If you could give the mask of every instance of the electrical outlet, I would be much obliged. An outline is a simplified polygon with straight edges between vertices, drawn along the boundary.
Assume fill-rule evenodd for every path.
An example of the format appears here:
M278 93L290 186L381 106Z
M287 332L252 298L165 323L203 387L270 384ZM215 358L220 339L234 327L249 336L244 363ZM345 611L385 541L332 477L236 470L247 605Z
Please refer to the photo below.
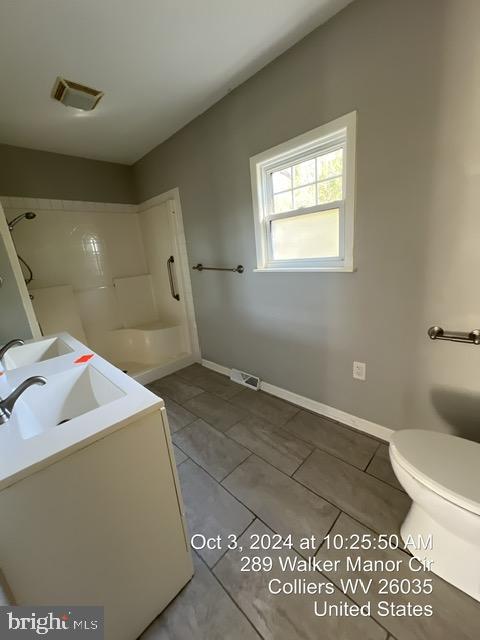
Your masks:
M356 379L364 381L366 380L366 363L354 361L353 364L353 378Z

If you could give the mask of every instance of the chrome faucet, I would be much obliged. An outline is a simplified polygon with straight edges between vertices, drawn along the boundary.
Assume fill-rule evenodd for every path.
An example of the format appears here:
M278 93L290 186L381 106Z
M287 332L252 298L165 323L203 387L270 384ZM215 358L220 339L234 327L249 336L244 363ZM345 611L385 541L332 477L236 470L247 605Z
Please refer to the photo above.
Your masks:
M24 340L20 339L13 339L4 345L0 350L0 362L4 357L7 352L11 347L19 345L19 346L24 345Z
M42 376L33 376L28 378L12 391L8 397L4 399L0 399L0 425L4 424L9 420L15 404L22 394L30 387L34 385L38 385L42 386L46 384L46 379Z

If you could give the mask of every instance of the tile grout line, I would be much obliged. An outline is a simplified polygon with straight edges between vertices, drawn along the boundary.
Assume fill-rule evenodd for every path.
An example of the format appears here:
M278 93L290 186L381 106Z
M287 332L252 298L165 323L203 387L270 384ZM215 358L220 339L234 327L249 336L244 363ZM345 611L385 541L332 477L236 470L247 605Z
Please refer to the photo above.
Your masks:
M243 506L252 517L250 523L245 527L241 533L235 535L239 538L244 535L247 531L257 520L270 530L275 531L271 526L267 524L253 511L236 496L228 490L223 483L232 474L245 462L246 462L254 455L276 469L286 477L291 478L298 484L311 493L318 496L327 503L336 508L338 512L319 546L311 555L316 556L325 544L325 537L331 533L337 524L339 519L343 514L376 536L380 535L370 524L366 524L346 511L342 508L326 499L316 490L309 487L302 482L293 477L299 470L309 459L314 454L315 450L321 451L359 471L369 477L373 478L392 489L397 489L397 491L403 493L396 487L385 480L374 475L368 471L368 468L381 448L382 444L388 444L375 437L369 437L377 443L375 450L365 468L359 468L344 460L304 440L293 434L291 434L294 439L310 445L313 449L298 466L293 473L289 475L258 454L234 439L228 433L233 427L243 420L243 418L233 424L224 432L213 425L207 420L198 416L199 419L205 420L206 423L227 438L243 447L246 451L250 451L250 455L240 462L220 481L216 478L206 469L189 456L179 447L178 447L187 457L178 467L186 462L190 461L205 472L209 476L229 494L238 503ZM264 637L256 628L252 621L235 600L226 587L215 573L221 560L223 560L232 550L227 547L210 568L207 563L196 551L192 549L195 554L206 567L212 576L213 575L220 587L228 596L242 615L246 618L256 634L260 637ZM383 626L382 622L377 621L373 616L369 616L370 620L386 633L384 640L395 640L389 629ZM267 419L266 421L273 426L275 430L284 428L302 409L300 408L285 424L278 427ZM346 425L337 421L325 417L325 419L355 433L359 433L355 429L351 429ZM337 590L341 591L336 581L336 576L332 579L325 575L321 570L316 573L323 576L334 584ZM205 390L203 392L218 397L234 407L238 407L232 403L218 395L209 391ZM195 420L185 425L175 432L176 433L191 425ZM247 409L248 415L257 418L258 416ZM306 412L318 417L320 415L309 411L307 409L303 409ZM397 550L409 557L407 552L400 548ZM293 548L293 552L302 557L301 552ZM356 600L356 596L348 597L353 603ZM178 403L183 409L187 410L180 401ZM201 396L201 392L192 398ZM183 402L188 402L189 399ZM280 534L283 540L283 535Z
M366 475L370 478L374 479L380 482L390 488L394 489L403 495L407 493L394 486L385 480L367 472L367 471L353 465L345 460L338 457L332 454L328 451L324 450L317 446L311 445L314 446L314 451L308 457L313 454L315 450L317 450L322 453L329 455L334 458L340 462L348 465L357 471ZM306 486L305 484L295 478L292 478L304 486ZM308 458L307 457L301 466L306 462ZM295 471L296 474L299 469Z
M239 407L231 402L230 403L231 398L223 398L220 394L204 388L198 383L188 381L180 375L178 375L181 370L168 375L177 375L181 380L185 384L192 386L199 385L196 387L202 389L201 393L199 393L185 400L180 401L178 400L174 400L167 395L170 400L178 404L187 411L195 415L199 419L205 420L211 426L215 428L222 433L225 433L202 416L189 407L183 406L188 402L204 394L209 395L224 402L232 407L232 409L241 410L245 411L253 416L249 410ZM245 415L229 426L228 429L230 428L245 418ZM243 391L242 387L234 396Z
M359 519L351 515L347 512L342 509L340 509L339 517L343 514L349 518L362 527L363 527L376 536L383 535L384 534L375 530L370 526L361 522ZM400 546L392 550L402 553L406 554L408 558L414 557L410 552ZM397 536L400 542L402 539L401 535L400 530L392 535Z
M317 572L332 583L338 590L341 593L352 602L361 607L361 603L356 601L355 597L356 593L349 595L343 592L341 585L335 580L336 574L332 579L326 574L319 570ZM371 615L367 616L387 633L385 640L389 640L388 639L390 635L390 630L384 626L382 622L376 621L378 620ZM340 511L340 512L336 520L338 520L343 513L348 516L347 512ZM319 552L321 548L325 541L324 539L320 546L315 555Z
M315 556L316 556L322 547L325 542L325 538L331 533L340 517L342 515L343 511L339 509L339 512L335 518L331 526L328 530L326 534L324 535L323 539L318 547L315 551L314 557Z
M314 454L315 450L323 451L323 450L318 447L314 446L313 450L310 453L291 476L278 469L278 471L294 481L308 491L319 497L326 502L338 510L343 512L343 508L323 496L316 490L312 489L296 478L292 476L297 473L300 468L305 464L310 457ZM243 447L248 451L250 451L250 455L239 463L225 476L221 480L217 480L211 473L200 464L196 463L200 467L209 475L239 502L246 508L251 512L251 511L246 505L227 489L223 483L238 467L249 459L253 455L255 455L263 460L263 459L254 452L253 452L247 447ZM395 489L395 487L380 479L370 475L366 473L366 471L352 465L344 460L340 459L333 455L328 452L324 451L325 453L355 469L361 473L364 473L370 477L375 479L391 489ZM217 429L212 425L205 420L207 424L221 433L226 437L237 444L240 444L234 440L225 433ZM369 525L358 520L359 519L354 518L356 521L370 529ZM187 453L176 443L175 443L183 453L189 457ZM271 466L276 469L276 467L267 461L264 461ZM381 443L379 443L375 450L375 453L379 448ZM295 417L293 415L287 422L287 423ZM400 494L405 495L404 493L397 489ZM345 511L345 513L351 517L349 513ZM256 418L255 414L251 414ZM179 402L178 404L183 405ZM302 440L302 442L307 442L305 441ZM190 425L194 423L192 422Z
M282 540L284 540L283 534L278 531L268 524L254 511L250 508L238 497L229 490L223 483L229 476L230 474L219 483L233 498L234 498L251 513L270 530L279 535L282 536ZM325 502L336 509L339 513L335 517L335 522L343 511L340 508L314 492L300 483L297 483L311 493L321 498ZM300 556L305 557L301 552L295 549L295 550Z
M185 384L189 384L191 386L195 386L202 389L205 393L209 393L227 402L229 402L231 398L243 391L242 385L238 385L239 389L228 398L224 397L217 392L202 387L201 382L189 380L181 376L181 369L169 375L177 375ZM205 367L206 375L211 375L211 373L215 373ZM233 384L236 384L228 378L226 379ZM221 373L217 375L222 375ZM222 384L224 382L222 379Z
M269 525L259 516L248 507L236 496L228 490L228 488L223 485L223 480L220 482L194 461L193 459L192 462L201 468L216 482L246 509L254 517L242 533L237 536L239 538L243 535L253 523L257 520L263 524L268 529L281 536L283 541L285 539L282 534ZM341 509L336 505L329 503L339 511L332 524L323 538L322 542L312 555L312 557L315 557L321 548L325 541L325 537L331 532L341 515L344 514L359 524L375 534L379 535L377 531L368 526ZM227 548L222 555L211 568L208 565L204 559L194 550L191 550L197 555L216 578L224 590L228 593L229 597L233 600L230 594L216 575L213 570L217 566L221 559L225 558L230 549ZM326 579L334 584L336 588L341 592L341 589L335 581L320 571L316 571ZM372 620L388 634L391 632L375 619L371 616L368 617ZM305 558L301 552L295 548L292 548L292 551L301 557ZM252 624L246 613L237 605L236 605L249 621ZM346 596L348 598L353 602L357 603L352 597ZM239 464L236 468L248 459L248 458ZM305 488L310 491L308 487ZM227 475L224 480L229 476Z
M310 491L327 502L332 506L344 513L350 517L363 526L380 535L382 533L372 529L371 525L366 523L362 523L358 518L352 515L348 512L343 509L345 508L338 505L332 502L328 499L323 496L315 490L309 487L299 480L292 478L295 480L302 486ZM383 483L390 488L395 488L385 483ZM407 495L399 491L400 495Z
M337 521L343 513L361 526L375 534L376 536L381 535L376 531L356 518L355 518L345 511L341 510L336 519ZM384 626L383 622L379 621L371 615L367 616L386 632L386 640L395 640L391 633L390 629ZM317 571L333 584L341 592L341 588L335 579L335 575L332 579L321 571ZM351 596L347 596L351 601L360 606L361 606L361 602L359 602L355 598L356 593ZM410 556L404 549L398 548L395 550ZM324 539L316 553L318 553L325 542ZM333 525L331 530L333 529Z
M241 536L245 534L247 530L254 522L257 518L256 514L255 514L249 510L249 513L253 516L252 519L244 529L238 534L234 534L238 540ZM225 555L231 550L227 546L224 551L221 555L210 568L212 572Z
M260 516L245 504L241 499L236 496L223 484L223 480L227 479L230 474L229 474L220 482L205 469L194 460L190 457L190 461L201 469L222 488L234 499L246 509L254 517L252 521L256 519L260 521L262 524L275 533L279 535L284 539L282 534L264 521L261 516ZM342 511L335 505L322 498L326 502L335 508L339 513L336 517L337 519ZM236 468L245 462L248 458L238 464ZM307 488L303 487L315 495L319 495L311 491ZM300 556L304 557L300 552L296 550L296 551Z
M293 476L303 464L306 460L314 452L315 448L314 446L305 459L301 461L294 471L290 474L287 473L268 460L260 454L233 438L226 432L222 432L216 428L216 430L234 443L239 445L249 452L249 456L239 463L220 481L216 479L215 480L220 484L232 474L238 467L249 459L253 455L294 481L298 484L305 488L303 484L297 481ZM193 460L193 458L186 453L172 438L172 443L180 449L188 458ZM175 435L187 427L192 425L193 423L189 424L176 431L172 436ZM200 463L194 460L198 466L211 475ZM215 428L213 425L202 418L199 418L213 428ZM237 425L232 425L232 428Z
M373 460L379 450L381 446L380 442L377 447L375 449L371 457L366 465L362 470L363 471L366 473L369 466Z
M189 458L202 469L219 484L233 497L241 504L247 509L251 512L255 514L256 517L260 519L258 515L245 505L239 498L229 491L227 487L223 484L226 479L240 466L249 459L253 455L261 459L281 473L295 482L303 488L315 495L323 500L331 506L340 511L351 517L355 520L360 524L378 533L370 527L367 523L363 523L359 520L350 514L337 504L322 495L317 491L306 485L302 482L296 478L285 473L270 463L259 456L254 452L251 451L246 447L243 448L250 452L250 455L235 466L236 467L220 480L216 478L205 468L201 464L197 462L182 449L178 444L174 442L175 445ZM295 475L298 471L316 451L318 447L314 447L313 449L305 459L298 467L294 473ZM374 477L369 474L366 474L372 477L381 482L390 488L394 489L396 488L380 479ZM349 465L361 473L367 473L353 466L354 465ZM403 495L406 495L398 489L396 490ZM346 464L350 464L342 460L340 461ZM230 438L228 438L234 442L237 442Z
M317 413L307 408L300 406L289 401L262 390L260 392L281 402L297 409L296 413L286 420L285 425L299 413L303 411L315 417L320 418L339 426L355 434L371 440L379 444L388 444L388 442L378 437L355 428L340 421L323 414ZM181 376L182 369L167 375L176 376L185 384L192 386L196 386L194 382L189 381ZM232 404L229 400L247 389L241 389L230 398L227 399L214 392L203 389L204 392L210 393ZM221 376L227 380L233 382L224 374L212 370L200 363L196 363L204 368L206 372L215 374ZM197 388L201 388L199 384ZM269 422L269 419L264 418ZM241 387L244 385L238 385ZM255 413L253 415L257 417Z
M294 476L297 472L313 454L317 448L313 447L312 450L293 472L290 477L296 482L299 484L301 484Z
M229 398L224 398L219 394L210 390L203 388L199 382L188 381L184 378L181 377L181 370L168 375L177 375L185 384L189 384L191 386L198 386L198 388L202 388L205 393L209 393L210 395L214 395L233 407L238 409L241 408L249 412L253 417L259 417L264 419L275 427L280 428L285 425L278 425L263 416L260 416L230 401L244 391L248 391L247 387L244 388L243 385L237 385L241 388ZM273 398L277 401L295 408L296 412L289 418L288 417L284 424L285 424L302 410L302 408L283 399L272 395L264 391L261 392L271 398ZM206 371L211 373L213 371L205 367ZM213 372L219 375L224 375L217 372ZM225 376L224 376L227 380L231 380ZM197 394L198 395L191 398L192 399L201 394ZM234 382L230 381L234 384L239 384Z
M249 450L249 455L239 463L228 473L220 480L217 480L218 484L222 485L223 487L223 481L228 478L231 474L235 472L237 468L243 464L243 463L248 461L254 454L254 453L250 451L251 450L245 448L248 452Z
M292 436L305 443L319 450L324 452L340 461L344 462L354 468L361 471L365 472L366 468L359 467L333 453L329 450L325 449L314 443L301 437L300 435L292 434ZM367 465L368 466L375 455L382 443L378 443L378 445L375 449L374 452ZM281 427L277 427L277 429L282 429L286 430L285 428L288 423L292 421L295 416L294 416ZM336 425L348 430L348 426L341 423L335 423ZM320 417L316 414L311 414L317 417ZM291 433L290 430L286 432Z
M367 467L373 459L375 455L382 443L376 439L350 428L342 423L331 420L329 418L308 412L315 417L323 418L344 429L359 436L362 436L375 442L377 445L371 457L365 467L357 466L333 453L329 450L325 449L310 441L303 438L297 434L286 430L286 425L292 421L301 411L307 411L300 407L290 418L289 418L282 424L272 422L263 416L258 415L254 413L249 409L242 407L240 407L248 413L250 417L262 419L273 426L276 431L281 430L285 431L291 437L310 446L326 453L339 460L348 464L358 470L365 472ZM222 431L208 421L209 420L201 416L197 416L206 422L211 426L226 435L228 430L240 422L246 418L240 419L229 427L226 431ZM178 402L183 408L192 413L195 413L191 409L186 407L180 402ZM225 402L235 408L239 408L238 406L226 400ZM186 402L197 397L202 394L196 394L198 395L185 401ZM290 405L296 407L298 405ZM205 393L209 393L206 390ZM210 395L214 395L211 392Z
M229 432L234 426L238 426L244 419L243 419L231 426L224 434L227 437L233 441L251 451L253 455L254 455L261 459L268 464L289 477L293 479L293 475L300 467L311 454L313 452L314 446L292 435L287 432L285 432L288 436L299 442L299 444L304 444L309 445L312 449L291 474L286 473L283 469L281 469L274 464L263 456L257 452L252 450L247 446L241 442L232 437ZM275 433L278 429L274 429ZM257 416L253 416L254 418Z
M365 470L364 474L365 473L372 478L374 478L386 484L390 487L396 489L406 495L408 495L405 490L404 490L384 479L377 476L366 470Z
M181 451L203 470L214 480L219 484L235 499L259 519L262 520L256 513L251 511L251 509L228 489L223 483L235 470L254 455L260 458L255 452L250 452L250 455L235 466L235 468L220 480L216 478L205 468L188 455L177 443L174 443ZM328 499L313 489L309 487L293 476L289 476L269 463L270 462L263 460L268 464L284 475L292 480L306 490L320 498L333 507L351 517L360 524L370 529L371 527L367 524L362 522L345 511L337 504ZM309 454L294 473L297 473L298 469L305 464L310 457L314 454L316 448ZM384 483L392 489L391 485ZM362 473L366 472L356 469ZM250 450L245 447L248 452ZM275 533L279 533L277 530Z
M155 392L150 389L148 389L164 402L165 409L167 412L167 418L168 416L168 410L166 401L172 402L176 404L186 411L188 411L182 404L174 400L169 396L163 393L161 397ZM193 423L195 419L184 425L175 431L174 432L170 429L171 436L181 430ZM192 414L194 417L195 418L195 414ZM169 422L170 425L170 419ZM193 412L188 412L191 413Z
M350 517L363 526L367 528L376 533L380 533L371 528L370 524L363 523L355 517L351 515L340 506L334 503L330 500L323 496L317 491L306 485L300 480L296 478L291 478L302 486L321 498L325 501ZM314 453L315 448L308 457L304 461L301 466L303 466L307 461ZM395 488L390 485L382 480L375 478L390 488ZM401 495L407 495L399 490L397 490ZM367 473L358 469L356 470L362 473ZM375 477L369 474L366 474L373 478ZM297 470L295 473L297 473L298 469Z
M351 432L355 434L363 436L380 444L388 444L388 441L382 439L377 436L361 431L361 430L330 417L294 403L261 389L261 392L270 397L296 408L298 414L301 410L313 416L322 418L334 424L339 425ZM225 374L213 370L200 363L198 363L208 371L215 373L230 380ZM287 422L294 417L293 415Z
M250 417L262 419L273 426L275 431L284 430L288 435L301 443L306 444L313 448L313 450L317 449L327 454L340 461L345 463L358 470L366 473L366 469L372 460L382 443L378 442L373 454L365 468L359 467L333 453L329 450L323 448L303 438L296 434L291 433L285 430L285 426L303 409L301 409L283 424L279 425L272 422L262 416L257 415L253 413L247 409L243 409L248 412ZM230 436L229 437L228 432L233 426L237 425L245 419L245 417L240 419L229 427L226 431L223 431L211 423L207 418L198 415L198 419L201 419L212 427L238 444L240 444L247 449L249 448L247 447ZM305 459L290 476L294 479L292 474L296 473L309 456ZM381 479L371 475L372 474L368 474L369 476L386 483L389 486L393 486ZM192 410L184 406L182 403L178 402L183 408L192 413L194 413ZM348 429L349 428L341 423L333 423L344 428ZM264 458L255 452L253 451L258 457ZM231 405L235 408L238 408L237 405ZM274 466L270 461L265 461ZM202 394L199 394L193 398L197 397ZM174 433L176 433L180 430L178 430ZM354 433L358 433L353 430ZM189 400L184 402L188 402ZM192 424L193 422L188 424Z
M242 447L265 462L284 474L297 482L293 477L294 474L311 454L315 450L315 446L287 432L284 433L294 440L302 444L308 445L312 450L303 461L301 461L294 471L290 474L288 474L263 456L237 440L230 435L229 432L232 428L244 420L250 417L259 418L253 414L248 415L250 416L244 416L234 423L224 432L211 423L205 417L198 416L197 419L203 421L218 432L234 443ZM173 442L173 436L183 430L197 421L195 420L190 423L182 427L171 434ZM278 431L281 427L276 428L272 423L268 423L274 427L273 431ZM174 441L174 444L180 448L185 455L187 455L185 451L176 443ZM236 467L223 478L221 482L240 465ZM187 409L181 405L185 409L193 413L190 409ZM204 467L198 463L202 468ZM249 413L248 410L244 410ZM246 459L242 462L246 461Z
M263 419L270 424L276 429L283 429L287 423L291 421L295 416L303 410L306 411L306 410L302 408L287 401L262 391L266 395L280 402L288 405L295 408L296 412L291 416L285 420L285 422L279 425L278 423L271 421L263 416L252 412L250 409L245 409L245 407L234 404L231 400L242 392L249 389L240 388L238 392L229 398L228 399L221 396L218 393L210 391L201 387L200 383L190 382L185 379L181 377L181 370L168 375L177 375L185 385L186 384L193 386L199 385L197 388L202 388L203 393L207 393L216 397L222 400L236 409L242 409L246 411L253 417ZM184 401L175 401L182 406L183 406L183 402L188 402L193 399L201 395L201 392ZM334 424L337 424L349 430L349 427L325 417L326 420L328 420ZM187 407L182 407L193 413L195 412ZM299 438L293 434L290 434L294 437ZM202 416L197 416L203 419ZM207 371L211 371L210 370L206 368ZM317 415L316 413L311 415ZM302 442L306 442L304 439ZM352 431L359 433L354 430ZM238 385L241 387L243 385Z
M247 416L243 416L227 427L226 431L222 430L213 424L206 418L195 413L193 409L185 407L184 405L180 405L185 409L193 414L197 416L197 418L202 420L206 422L211 426L221 433L226 435L228 430L235 426L240 422L244 420ZM239 410L235 405L231 405L235 409ZM212 395L214 394L209 394ZM197 397L199 396L194 396Z
M205 566L212 576L216 581L222 590L227 596L242 615L248 622L256 634L261 638L265 640L264 636L260 634L247 614L245 613L234 599L230 593L225 587L213 570L210 569L207 564L199 554L193 551ZM253 520L250 524L251 524L255 521Z
M242 464L248 460L251 456L256 454L245 447L242 447L250 454L240 462L220 480L214 477L211 472L198 462L191 456L187 454L181 446L172 440L173 444L178 447L181 451L199 467L209 475L213 479L221 486L222 482Z
M313 571L335 586L335 589L354 604L358 604L354 598L344 593L335 581L321 571L314 569ZM374 618L371 615L367 617L379 627L385 631L386 635L385 640L388 640L390 633L389 629L386 628ZM234 600L227 588L216 574L215 575L214 568L220 563L220 558L211 569L212 574L216 577L219 583L222 587L230 596ZM238 536L239 539L255 522L256 519L263 524L268 529L276 533L272 528L264 522L261 518L257 517L246 528L243 533ZM288 551L300 557L306 559L297 549L293 548ZM332 530L336 522L342 513L342 511L340 511L331 527L324 537ZM227 548L221 559L223 559L231 550ZM238 607L246 617L250 620L246 612L243 611L237 603ZM311 555L315 557L321 546Z

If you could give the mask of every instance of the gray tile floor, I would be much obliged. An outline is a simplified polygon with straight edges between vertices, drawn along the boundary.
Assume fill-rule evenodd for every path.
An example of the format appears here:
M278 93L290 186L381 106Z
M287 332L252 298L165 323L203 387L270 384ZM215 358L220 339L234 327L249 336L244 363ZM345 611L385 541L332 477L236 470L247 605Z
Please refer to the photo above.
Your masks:
M190 534L198 533L210 536L236 534L243 551L223 549L194 551L195 575L190 583L142 635L142 640L229 640L261 638L268 640L358 640L471 640L480 638L480 604L434 575L421 574L433 580L432 595L377 595L386 572L368 572L364 566L345 574L346 555L354 560L359 551L327 550L325 544L307 551L301 545L301 537L310 536L366 534L397 533L410 501L397 482L389 463L387 446L373 438L261 392L249 391L219 374L195 364L147 386L166 402ZM272 595L267 588L271 579L330 584L331 593L317 597L309 595ZM370 616L314 616L313 600L334 605L372 602ZM400 561L401 571L386 577L415 578L419 576L408 569L409 556L402 550L362 551L362 559ZM248 550L250 535L285 535L292 534L292 548L275 551ZM323 563L321 572L317 567L283 574L279 562L297 562L311 556ZM341 590L343 580L350 578L372 580L368 598L361 589L347 597ZM268 556L275 558L271 572L241 572L245 556L268 562ZM410 605L433 605L433 616L399 616ZM377 604L381 599L393 603L395 612L380 616ZM338 569L333 572L326 562L338 560Z

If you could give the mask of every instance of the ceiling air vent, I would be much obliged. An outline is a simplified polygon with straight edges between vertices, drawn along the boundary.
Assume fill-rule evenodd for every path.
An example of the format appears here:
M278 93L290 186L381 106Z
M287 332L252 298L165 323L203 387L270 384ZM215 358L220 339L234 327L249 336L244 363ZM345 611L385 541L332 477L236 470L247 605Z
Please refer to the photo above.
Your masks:
M103 92L94 89L78 83L58 77L54 86L52 97L65 105L86 111L89 111L94 109L104 94Z

